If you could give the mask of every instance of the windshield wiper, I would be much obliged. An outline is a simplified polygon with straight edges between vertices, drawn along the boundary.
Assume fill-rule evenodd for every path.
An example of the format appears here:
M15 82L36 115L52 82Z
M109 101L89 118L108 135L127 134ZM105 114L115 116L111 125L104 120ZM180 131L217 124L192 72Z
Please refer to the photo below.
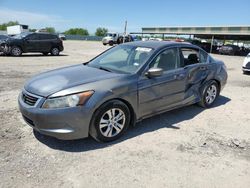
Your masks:
M99 68L97 69L103 70L108 72L112 72L113 71L109 69L101 66L96 68Z

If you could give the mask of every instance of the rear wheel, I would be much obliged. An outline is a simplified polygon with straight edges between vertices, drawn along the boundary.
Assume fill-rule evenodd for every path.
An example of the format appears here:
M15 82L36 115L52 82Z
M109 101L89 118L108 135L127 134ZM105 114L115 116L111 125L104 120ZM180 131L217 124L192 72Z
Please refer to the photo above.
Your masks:
M219 94L219 90L218 83L216 81L212 81L207 84L201 89L202 99L199 103L199 105L205 108L208 108L212 106Z
M57 47L53 47L51 50L51 55L56 56L58 56L60 52L58 48Z
M127 129L129 125L130 119L130 112L128 107L122 102L118 100L112 100L102 105L95 113L91 122L90 129L90 134L94 139L98 141L107 142L115 140L122 136Z
M13 46L11 49L11 52L10 52L12 56L19 56L23 53L22 52L21 48L17 46Z

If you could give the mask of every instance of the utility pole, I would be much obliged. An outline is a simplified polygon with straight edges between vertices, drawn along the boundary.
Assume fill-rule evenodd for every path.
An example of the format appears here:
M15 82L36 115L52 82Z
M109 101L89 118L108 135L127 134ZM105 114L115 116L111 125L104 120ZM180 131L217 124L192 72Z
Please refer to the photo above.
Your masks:
M213 46L214 38L214 34L212 37L210 49L210 53L212 53Z
M127 19L125 22L124 34L123 37L123 43L125 43L125 37L127 33Z

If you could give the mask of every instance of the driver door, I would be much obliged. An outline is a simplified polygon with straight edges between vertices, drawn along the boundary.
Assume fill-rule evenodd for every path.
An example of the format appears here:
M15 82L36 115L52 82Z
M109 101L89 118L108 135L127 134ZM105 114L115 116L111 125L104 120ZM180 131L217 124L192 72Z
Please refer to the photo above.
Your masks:
M178 48L168 48L170 49L163 50L152 62L147 69L154 68L163 68L163 75L159 76L160 77L148 78L147 76L143 75L140 77L138 86L139 100L139 109L140 117L146 116L152 114L171 108L177 105L184 99L187 74L186 70L181 66L180 55Z
M38 34L34 34L36 33L29 35L24 39L24 47L26 52L37 52L39 49L39 42L40 40Z

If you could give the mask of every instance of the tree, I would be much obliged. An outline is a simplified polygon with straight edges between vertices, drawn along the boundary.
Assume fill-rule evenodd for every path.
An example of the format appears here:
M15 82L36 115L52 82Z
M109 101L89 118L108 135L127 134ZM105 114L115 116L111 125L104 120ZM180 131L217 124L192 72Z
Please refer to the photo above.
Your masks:
M83 28L72 28L64 32L64 34L73 35L79 35L88 36L89 34L88 30Z
M108 30L109 29L98 27L96 30L95 35L98 36L105 36L107 34Z
M17 21L10 21L7 23L0 24L0 30L7 30L8 25L9 26L17 25L20 23Z
M55 33L55 28L53 27L46 27L45 30L49 33Z
M37 29L29 29L30 32L36 32Z

